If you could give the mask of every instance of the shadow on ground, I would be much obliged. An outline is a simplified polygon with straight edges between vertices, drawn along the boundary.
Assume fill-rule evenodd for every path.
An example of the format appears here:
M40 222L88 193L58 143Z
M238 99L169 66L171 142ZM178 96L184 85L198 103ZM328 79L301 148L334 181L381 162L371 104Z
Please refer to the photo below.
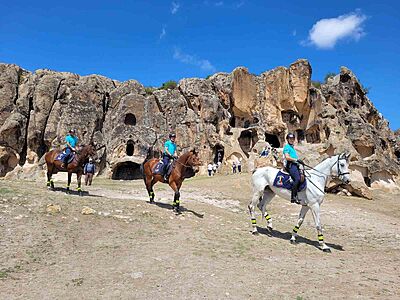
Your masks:
M186 208L182 206L180 206L180 212L182 213L186 212L191 213L195 216L199 218L203 218L204 216L204 214L201 214L194 211ZM173 210L173 206L171 204L158 202L154 202L152 203L148 202L146 203L154 204L159 207L164 209Z
M258 232L261 234L267 235L267 236L281 239L286 240L289 242L291 237L291 232L280 232L279 230L275 230L275 229L271 231L265 228L259 227L257 227ZM319 242L316 240L311 240L305 237L299 236L298 236L296 240L296 243L301 244L299 243L304 243L315 247L319 249L320 250L322 250L319 245ZM343 247L343 246L331 243L326 243L327 246L336 250L341 251L345 251Z

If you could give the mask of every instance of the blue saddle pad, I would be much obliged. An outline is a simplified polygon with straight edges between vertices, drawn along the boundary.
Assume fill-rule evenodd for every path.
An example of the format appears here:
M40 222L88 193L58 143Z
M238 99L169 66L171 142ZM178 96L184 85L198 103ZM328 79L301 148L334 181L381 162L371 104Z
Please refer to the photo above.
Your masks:
M67 154L63 151L61 152L56 156L55 160L63 161L65 157ZM67 163L69 163L67 164L71 163L75 156L75 154L73 153L71 153Z
M162 175L163 173L163 165L164 167L163 161L160 160L154 167L153 170L153 175Z
M153 175L163 175L163 170L164 164L162 160L161 160L154 166L153 171ZM174 164L172 161L170 161L167 172L167 176L169 176L172 171Z
M273 186L286 189L291 190L293 185L293 182L289 174L279 171L274 181ZM299 190L297 191L302 191L306 186L306 180L304 180L300 185Z

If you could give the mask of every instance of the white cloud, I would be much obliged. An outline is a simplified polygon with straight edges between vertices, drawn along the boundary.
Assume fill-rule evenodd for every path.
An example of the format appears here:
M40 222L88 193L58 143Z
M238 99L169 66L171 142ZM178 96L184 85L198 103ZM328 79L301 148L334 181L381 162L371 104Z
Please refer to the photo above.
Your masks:
M357 41L365 34L362 26L367 17L358 11L352 13L335 17L337 18L322 19L315 23L309 32L308 40L302 42L302 45L314 45L318 48L323 49L332 49L336 44L339 40L346 39L352 39Z
M180 4L177 2L172 2L171 11L172 14L176 14L178 11L180 7Z
M166 34L166 28L164 25L162 28L161 34L160 32L159 38L160 40L164 38Z
M216 68L207 60L198 58L197 56L183 53L179 48L175 48L173 58L183 63L200 67L202 70L207 71L215 72Z

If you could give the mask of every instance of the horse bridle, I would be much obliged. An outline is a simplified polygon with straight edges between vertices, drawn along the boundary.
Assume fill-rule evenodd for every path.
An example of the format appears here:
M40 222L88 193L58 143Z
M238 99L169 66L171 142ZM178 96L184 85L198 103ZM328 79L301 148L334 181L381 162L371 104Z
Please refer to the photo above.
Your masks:
M331 176L333 178L338 178L342 181L344 180L340 179L341 176L351 174L348 172L341 172L339 165L339 161L345 158L340 158L340 156L339 154L337 161L332 165L330 169L336 164L337 164L337 171L338 175L326 174L304 163L302 164L305 166L317 172L326 176Z

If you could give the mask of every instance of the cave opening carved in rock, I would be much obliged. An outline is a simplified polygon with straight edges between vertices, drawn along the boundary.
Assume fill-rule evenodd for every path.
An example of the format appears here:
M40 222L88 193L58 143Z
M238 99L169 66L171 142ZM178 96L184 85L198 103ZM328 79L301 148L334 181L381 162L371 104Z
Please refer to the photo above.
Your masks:
M134 142L131 140L130 140L127 142L126 151L127 156L133 156L134 152Z
M395 153L394 153L398 160L400 160L400 150L396 150Z
M213 158L214 156L213 162L216 164L218 164L218 162L222 162L222 161L224 157L224 147L219 144L216 144L214 148L213 146Z
M256 130L246 130L242 131L238 140L240 147L247 157L249 157L249 153L258 140L258 136Z
M269 143L272 147L276 148L280 148L280 141L278 135L275 134L265 133L265 141Z
M296 135L298 143L302 143L305 139L305 134L304 130L299 129L297 130L296 131Z
M363 144L359 141L355 141L353 144L356 151L360 154L362 158L365 158L370 156L374 154L375 152L375 147L373 146L367 146Z
M112 175L112 179L115 180L130 180L143 179L142 173L141 173L139 164L132 162L125 162L118 164L114 169Z
M305 134L306 136L306 141L309 143L320 143L321 141L320 133L320 129L318 125L313 125L313 126L306 130Z
M125 125L132 125L132 126L136 125L136 118L134 114L130 113L128 113L127 115L126 113L125 119L124 121Z

